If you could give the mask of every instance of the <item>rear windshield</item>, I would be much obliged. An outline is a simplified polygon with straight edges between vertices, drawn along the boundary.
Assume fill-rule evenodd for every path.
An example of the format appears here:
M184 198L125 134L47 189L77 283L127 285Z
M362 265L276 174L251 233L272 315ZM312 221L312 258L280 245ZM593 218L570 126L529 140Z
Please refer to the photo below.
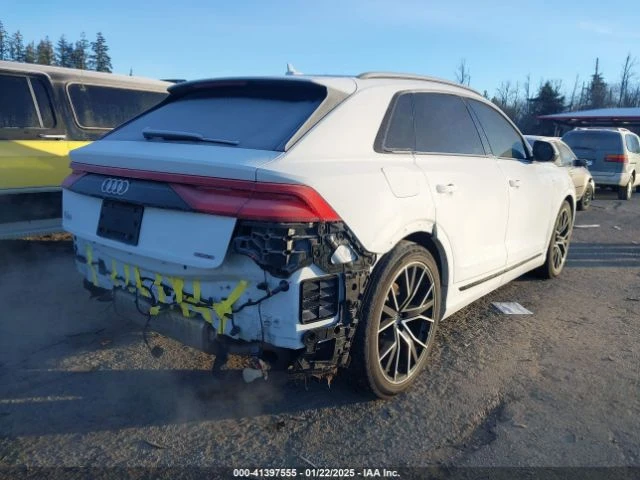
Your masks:
M68 92L76 119L79 126L84 128L105 129L111 129L121 124L154 106L167 97L168 93L132 89L80 84L69 84Z
M105 140L144 140L142 132L146 129L196 134L208 139L216 139L231 142L239 148L282 151L287 142L309 118L327 96L327 87L312 83L290 82L281 81L266 83L238 82L231 85L214 85L209 88L189 92L142 115L104 137Z
M599 131L572 131L565 134L561 139L573 150L605 151L612 152L622 152L622 146L621 135L615 132Z

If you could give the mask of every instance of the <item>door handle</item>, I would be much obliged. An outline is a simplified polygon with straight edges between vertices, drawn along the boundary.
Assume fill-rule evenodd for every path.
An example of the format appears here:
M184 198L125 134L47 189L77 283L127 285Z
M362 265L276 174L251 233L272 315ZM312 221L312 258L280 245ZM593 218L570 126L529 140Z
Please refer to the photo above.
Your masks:
M510 179L509 182L510 187L516 188L520 188L521 184L520 180L518 179Z
M453 194L457 189L457 188L454 184L450 184L444 185L440 184L436 186L436 190L438 193L447 194Z
M66 140L67 136L64 134L58 134L60 135L54 134L39 134L38 137L43 139L56 140Z

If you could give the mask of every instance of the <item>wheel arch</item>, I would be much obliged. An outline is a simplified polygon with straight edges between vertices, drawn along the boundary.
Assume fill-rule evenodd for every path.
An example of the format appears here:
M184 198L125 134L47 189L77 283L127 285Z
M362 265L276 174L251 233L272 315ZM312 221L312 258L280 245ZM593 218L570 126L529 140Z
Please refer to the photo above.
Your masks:
M576 203L575 199L572 195L568 195L562 200L568 202L571 208L572 214L573 219L575 219L576 209Z
M417 244L429 251L434 258L438 267L441 283L444 290L449 283L450 271L447 254L443 245L430 233L422 231L419 231L409 234L401 240L413 242Z

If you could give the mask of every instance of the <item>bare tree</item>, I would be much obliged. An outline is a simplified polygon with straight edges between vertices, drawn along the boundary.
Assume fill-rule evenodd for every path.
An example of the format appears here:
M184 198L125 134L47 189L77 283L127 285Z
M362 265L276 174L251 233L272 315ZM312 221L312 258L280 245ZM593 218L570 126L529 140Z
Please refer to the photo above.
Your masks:
M466 59L461 59L460 63L455 73L457 82L463 85L470 85L470 73L469 69L466 64Z
M579 81L579 75L576 75L576 77L568 105L567 104L567 109L571 112L574 108L574 103L576 100L576 95L578 87Z
M621 78L619 90L618 105L619 107L623 107L630 106L628 97L629 83L631 79L634 75L633 69L636 64L636 59L631 57L630 52L626 57L621 74Z

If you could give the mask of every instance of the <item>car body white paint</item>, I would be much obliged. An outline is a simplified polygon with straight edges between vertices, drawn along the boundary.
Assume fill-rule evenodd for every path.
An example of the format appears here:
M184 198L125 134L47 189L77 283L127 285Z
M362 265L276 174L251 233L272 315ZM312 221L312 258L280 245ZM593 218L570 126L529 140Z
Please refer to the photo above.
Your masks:
M269 152L211 145L186 145L182 143L99 141L71 153L74 162L185 174L306 185L313 188L330 204L367 250L381 257L403 239L413 234L430 235L443 257L444 318L523 273L543 264L556 216L566 198L575 206L575 189L567 173L554 164L461 155L379 153L374 150L375 140L393 96L400 91L421 91L454 94L488 103L481 95L459 86L424 80L388 78L374 79L335 79L331 77L304 77L299 80L339 86L351 95L322 119L286 152ZM207 230L199 213L189 219L186 213L157 212L159 223L143 224L143 235L157 238L157 249L123 246L95 235L100 201L64 191L65 228L76 236L80 251L90 243L95 257L131 263L150 272L201 279L203 295L217 296L240 278L260 283L263 273L249 258L227 252L223 264L191 256L193 250L205 247L188 237L201 235ZM324 274L317 266L300 269L291 278L292 289L263 303L262 313L269 318L268 325L258 326L254 309L245 309L237 319L254 326L242 332L241 340L255 340L261 327L266 341L285 348L301 348L301 330L321 325L302 326L298 323L299 293L297 286L302 279ZM228 244L232 235L225 223L209 218L218 235L217 244ZM183 253L175 254L172 238L183 238ZM259 297L254 287L243 294L242 300ZM109 276L100 276L100 286L109 287ZM278 280L264 274L272 289ZM321 321L323 325L338 321L337 317ZM88 278L87 268L79 265L79 269ZM216 259L221 249L214 247ZM181 237L180 230L190 233Z

